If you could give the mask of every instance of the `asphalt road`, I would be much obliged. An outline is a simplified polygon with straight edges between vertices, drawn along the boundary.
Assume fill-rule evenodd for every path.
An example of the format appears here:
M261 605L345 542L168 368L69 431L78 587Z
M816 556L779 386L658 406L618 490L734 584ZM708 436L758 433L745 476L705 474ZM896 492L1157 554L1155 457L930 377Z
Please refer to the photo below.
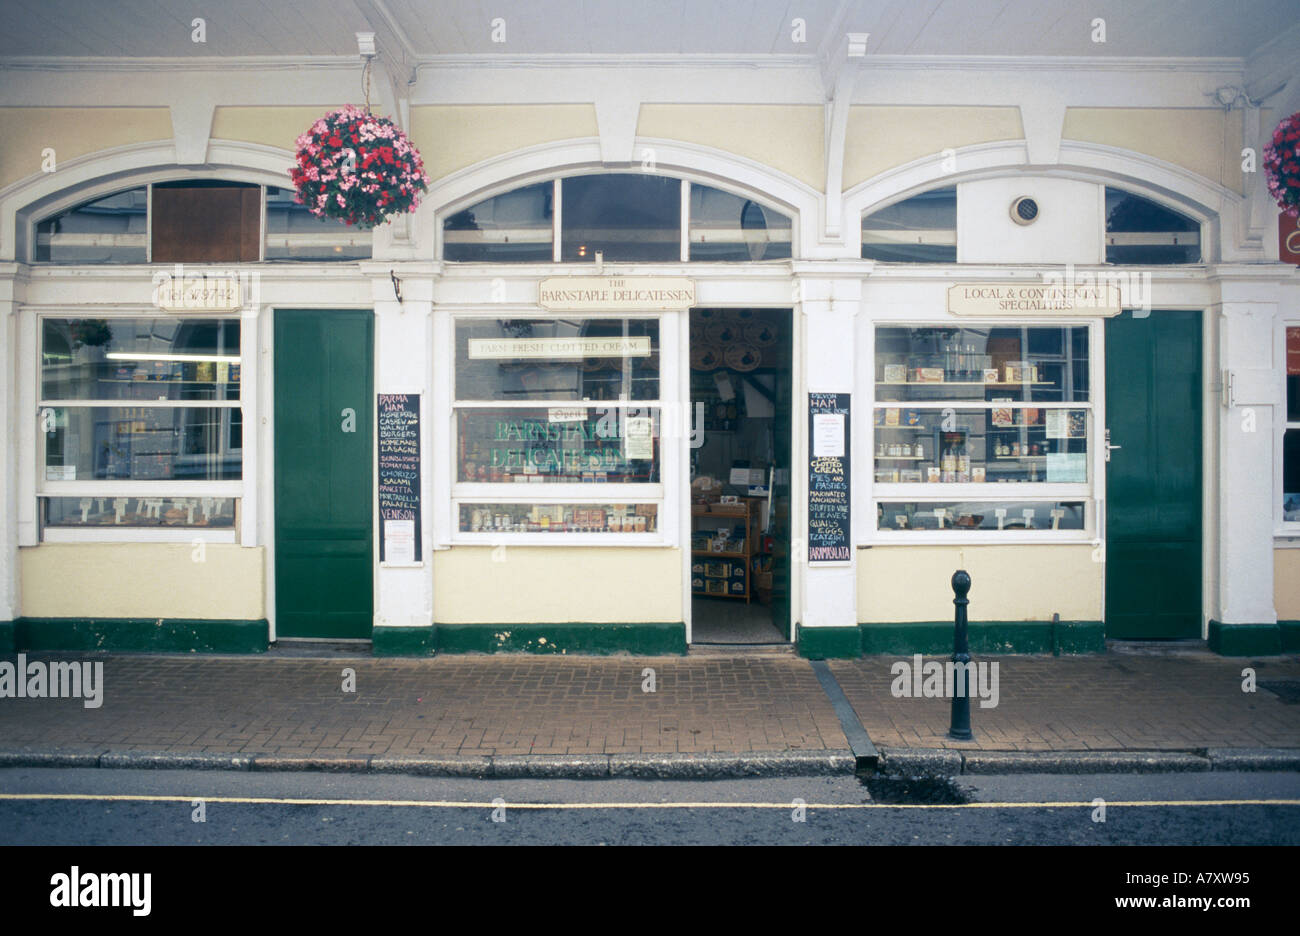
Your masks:
M366 845L396 844L517 845L570 844L846 845L909 844L1097 844L1120 845L1300 844L1300 773L1270 773L970 777L909 784L867 783L853 777L783 778L724 781L621 781L474 780L347 774L23 768L0 770L0 844L88 845L189 844L258 845L285 844Z

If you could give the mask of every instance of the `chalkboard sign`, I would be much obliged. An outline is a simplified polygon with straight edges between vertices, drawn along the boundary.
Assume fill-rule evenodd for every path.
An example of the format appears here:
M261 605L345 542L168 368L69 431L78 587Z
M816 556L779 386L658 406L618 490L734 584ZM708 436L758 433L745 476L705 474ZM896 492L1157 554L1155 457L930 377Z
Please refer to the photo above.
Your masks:
M842 563L851 561L851 525L850 520L851 488L850 393L809 393L808 560L810 564Z
M418 394L378 394L378 491L380 530L380 560L398 564L421 562L420 435L420 398Z

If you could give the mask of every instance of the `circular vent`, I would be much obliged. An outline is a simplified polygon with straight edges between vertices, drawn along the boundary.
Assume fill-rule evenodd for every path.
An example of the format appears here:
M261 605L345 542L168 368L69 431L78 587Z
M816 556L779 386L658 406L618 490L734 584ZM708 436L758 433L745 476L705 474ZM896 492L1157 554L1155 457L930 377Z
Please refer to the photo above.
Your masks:
M1039 215L1039 204L1031 197L1019 197L1013 201L1010 211L1011 218L1018 224L1025 225L1033 223Z

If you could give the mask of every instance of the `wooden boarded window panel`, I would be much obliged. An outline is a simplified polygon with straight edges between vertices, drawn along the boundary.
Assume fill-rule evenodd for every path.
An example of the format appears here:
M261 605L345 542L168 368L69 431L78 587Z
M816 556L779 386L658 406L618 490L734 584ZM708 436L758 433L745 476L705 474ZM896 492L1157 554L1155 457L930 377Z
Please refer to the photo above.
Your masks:
M152 261L157 262L253 262L258 261L261 225L261 195L259 187L234 183L206 184L154 185L152 209Z

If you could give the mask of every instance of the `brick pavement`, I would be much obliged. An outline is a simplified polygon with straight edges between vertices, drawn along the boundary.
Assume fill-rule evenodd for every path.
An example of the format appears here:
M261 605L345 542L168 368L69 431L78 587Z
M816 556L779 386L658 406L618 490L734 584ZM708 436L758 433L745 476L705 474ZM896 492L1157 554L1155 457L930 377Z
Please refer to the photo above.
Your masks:
M980 661L999 662L998 706L984 710L973 698L970 709L975 740L959 743L946 738L952 705L948 699L892 697L891 665L903 657L875 656L831 663L831 669L876 746L1014 751L1185 750L1207 747L1300 748L1300 705L1287 704L1271 691L1242 692L1243 668L1254 667L1257 681L1300 680L1300 660L1293 656L1256 661L1218 657L1206 651L1160 653L1152 649L1133 652L1112 649L1107 654L1056 658L1036 655L977 657Z
M621 657L449 656L417 660L358 658L317 659L106 655L104 704L88 711L79 700L0 699L0 748L96 752L132 750L289 755L453 755L717 753L848 750L839 722L808 663L795 657ZM356 694L341 692L343 667L356 669ZM655 669L656 692L642 692L642 671Z
M143 751L295 756L718 753L843 750L849 745L808 661L792 656L613 657L453 656L419 659L152 656L105 655L105 704L90 711L78 700L0 699L0 750ZM1113 652L1081 657L1007 656L986 659L1000 663L998 708L971 707L976 741L962 744L946 740L950 703L945 699L896 699L890 695L892 656L830 662L831 668L877 746L1037 751L1196 749L1201 747L1300 748L1300 706L1288 705L1263 688L1251 695L1241 692L1241 669L1253 664L1260 680L1300 680L1300 659L1228 660L1208 654L1134 655ZM343 667L356 669L356 694L341 692ZM642 693L642 670L655 669L657 692ZM31 655L29 659L84 659L83 655Z

